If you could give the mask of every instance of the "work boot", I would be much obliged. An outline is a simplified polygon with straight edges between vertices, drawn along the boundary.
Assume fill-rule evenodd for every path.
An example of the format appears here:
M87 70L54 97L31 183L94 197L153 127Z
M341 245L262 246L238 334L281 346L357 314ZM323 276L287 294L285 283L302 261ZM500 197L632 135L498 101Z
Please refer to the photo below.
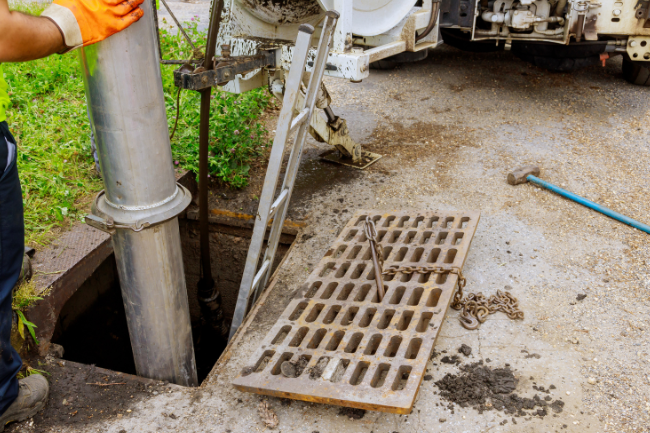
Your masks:
M12 422L20 422L32 417L44 407L48 398L49 390L49 385L47 379L39 374L33 374L25 378L19 380L19 391L16 399L0 418L0 432L3 432L6 425Z

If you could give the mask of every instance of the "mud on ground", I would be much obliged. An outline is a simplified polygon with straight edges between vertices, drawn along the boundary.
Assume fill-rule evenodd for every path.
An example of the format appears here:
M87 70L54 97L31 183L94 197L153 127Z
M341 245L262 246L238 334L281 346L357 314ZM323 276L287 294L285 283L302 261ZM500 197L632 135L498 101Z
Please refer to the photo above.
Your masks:
M99 422L138 415L134 412L138 402L162 393L173 393L177 386L102 369L92 366L49 357L39 368L44 370L51 386L48 402L44 410L35 416L32 422L25 423L35 431L47 431L56 426L64 425L74 428L85 429ZM25 425L17 424L11 427L19 431Z

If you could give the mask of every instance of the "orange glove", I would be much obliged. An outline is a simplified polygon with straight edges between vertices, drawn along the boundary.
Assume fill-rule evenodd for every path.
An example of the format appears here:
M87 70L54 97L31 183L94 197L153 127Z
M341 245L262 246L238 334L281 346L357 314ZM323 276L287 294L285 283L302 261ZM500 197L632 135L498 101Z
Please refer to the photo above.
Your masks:
M45 9L41 16L49 19L55 23L61 32L67 49L62 52L66 52L79 47L97 43L126 28L141 18L144 12L138 7L144 0L56 0Z

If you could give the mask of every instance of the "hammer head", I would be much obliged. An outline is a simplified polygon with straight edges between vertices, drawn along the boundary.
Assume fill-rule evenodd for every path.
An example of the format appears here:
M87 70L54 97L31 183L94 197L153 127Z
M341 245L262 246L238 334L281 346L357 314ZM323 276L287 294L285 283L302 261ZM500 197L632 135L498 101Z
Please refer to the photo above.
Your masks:
M539 176L540 172L539 167L530 165L528 166L524 166L517 169L508 174L507 180L510 185L516 185L527 182L527 176L530 175Z

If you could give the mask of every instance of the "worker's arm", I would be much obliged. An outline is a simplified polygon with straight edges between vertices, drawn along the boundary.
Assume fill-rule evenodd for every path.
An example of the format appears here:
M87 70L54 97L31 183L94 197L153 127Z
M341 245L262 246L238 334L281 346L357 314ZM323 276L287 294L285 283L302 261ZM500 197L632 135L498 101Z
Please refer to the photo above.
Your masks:
M0 63L30 60L47 56L54 53L62 53L75 48L96 43L126 28L141 18L143 13L139 6L144 0L55 0L38 18L17 12L9 11L8 0L0 0Z
M0 46L0 63L7 62L25 61L44 57L57 52L63 51L65 47L62 35L57 26L47 18L35 17L18 12L10 11L7 0L0 0Z

